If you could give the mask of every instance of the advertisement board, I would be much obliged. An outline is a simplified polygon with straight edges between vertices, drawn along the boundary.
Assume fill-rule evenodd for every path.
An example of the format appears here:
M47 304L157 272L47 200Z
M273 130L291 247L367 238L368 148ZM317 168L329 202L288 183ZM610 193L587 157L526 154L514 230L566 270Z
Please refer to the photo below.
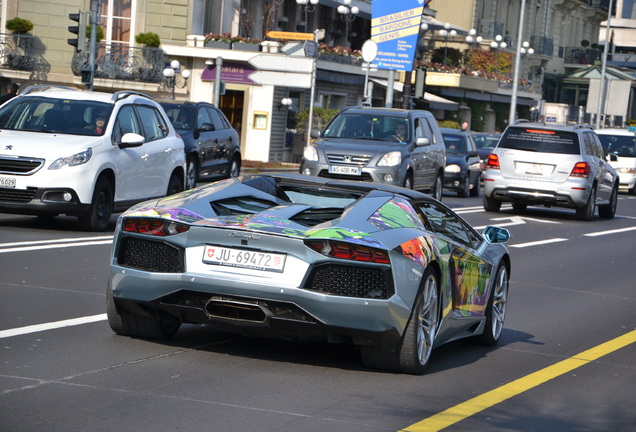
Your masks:
M417 45L425 0L373 0L372 7L371 39L378 44L378 50L376 61L378 68L402 71L412 71L415 50Z

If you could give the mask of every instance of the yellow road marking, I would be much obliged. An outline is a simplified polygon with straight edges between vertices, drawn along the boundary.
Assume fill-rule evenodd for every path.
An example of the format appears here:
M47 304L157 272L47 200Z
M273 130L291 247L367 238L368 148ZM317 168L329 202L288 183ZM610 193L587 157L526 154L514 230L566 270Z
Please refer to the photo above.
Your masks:
M636 329L626 334L573 356L567 359L509 383L462 403L405 428L399 432L432 432L439 431L488 408L542 384L548 381L589 363L626 346L636 342Z

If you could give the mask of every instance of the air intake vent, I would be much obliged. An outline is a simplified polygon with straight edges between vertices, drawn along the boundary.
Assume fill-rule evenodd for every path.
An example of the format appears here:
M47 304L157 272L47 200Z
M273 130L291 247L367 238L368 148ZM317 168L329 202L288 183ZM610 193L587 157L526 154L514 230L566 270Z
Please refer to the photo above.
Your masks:
M122 266L147 271L161 273L183 273L185 270L183 250L168 244L160 242L142 240L137 238L127 237L122 241L118 256L118 264Z
M307 288L328 294L349 297L387 299L393 293L392 282L389 271L384 269L334 265L328 264L316 268L310 277Z

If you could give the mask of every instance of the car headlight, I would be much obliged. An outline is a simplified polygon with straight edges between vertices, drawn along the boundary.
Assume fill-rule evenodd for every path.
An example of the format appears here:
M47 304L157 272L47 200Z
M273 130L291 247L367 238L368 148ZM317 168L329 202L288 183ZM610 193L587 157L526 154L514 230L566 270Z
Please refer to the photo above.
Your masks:
M395 166L400 165L401 161L401 152L397 151L393 151L395 152L390 152L384 155L380 160L377 165L380 166Z
M621 174L629 174L633 175L636 174L636 169L623 167L624 168L618 168L617 171Z
M303 156L306 160L311 161L318 161L319 159L318 157L318 153L315 147L310 145L311 146L306 146L303 153Z
M60 158L54 161L49 168L51 170L55 170L60 169L66 166L73 166L80 165L86 163L91 159L92 155L92 148L88 148L88 149L82 152L75 154L71 156Z
M461 167L459 165L455 164L452 164L445 167L445 172L452 173L458 173L461 171Z

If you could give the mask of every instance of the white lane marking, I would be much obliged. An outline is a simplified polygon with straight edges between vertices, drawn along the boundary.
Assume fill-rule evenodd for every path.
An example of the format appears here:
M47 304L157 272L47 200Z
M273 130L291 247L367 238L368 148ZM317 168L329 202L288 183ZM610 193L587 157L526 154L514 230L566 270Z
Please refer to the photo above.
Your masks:
M112 237L108 240L94 241L84 241L72 243L59 243L53 244L49 243L41 244L33 246L15 247L11 248L5 248L3 244L0 247L0 253L7 253L29 251L34 251L50 249L70 247L86 246L95 245L101 245L112 244ZM34 244L34 242L29 242L28 244Z
M553 243L568 241L568 239L562 238L551 238L553 239L549 239L531 242L516 244L512 245L508 245L508 247L522 248L535 246Z
M89 241L104 240L111 239L112 241L113 236L97 236L99 237L77 238L53 239L48 240L30 241L21 242L3 243L0 244L0 248L5 247L23 246L27 245L50 244L60 243L77 242Z
M0 331L0 339L43 331L67 327L102 321L106 320L107 318L106 314L96 315L64 320L60 321L33 325Z
M594 237L598 236L607 235L625 232L636 230L636 227L628 227L626 228L616 229L612 230L602 231L592 233L584 234L584 236Z

